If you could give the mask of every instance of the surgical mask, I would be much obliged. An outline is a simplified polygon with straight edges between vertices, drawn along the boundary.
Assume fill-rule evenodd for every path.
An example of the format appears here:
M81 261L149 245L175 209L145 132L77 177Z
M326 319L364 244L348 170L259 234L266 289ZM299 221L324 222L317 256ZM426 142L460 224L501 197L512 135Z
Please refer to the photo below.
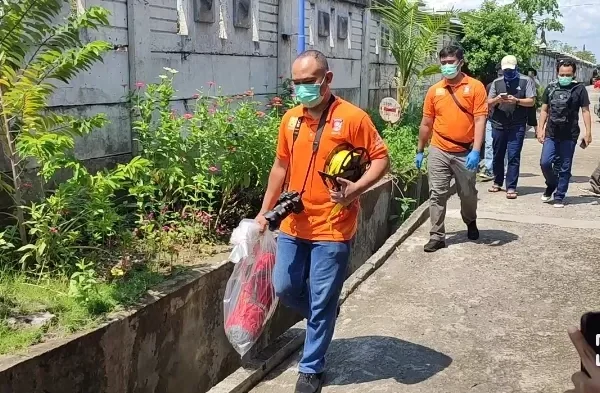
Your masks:
M324 78L321 83L313 84L300 84L294 86L296 97L299 101L303 105L308 108L312 108L318 105L323 101L323 97L320 93L321 87L325 80Z
M513 80L517 78L518 76L519 75L517 70L515 69L505 69L507 70L503 70L503 73L504 79L509 80Z
M561 86L567 86L571 84L573 80L573 77L571 76L567 77L558 77L558 81Z
M458 65L456 64L443 64L445 65L441 65L441 72L444 77L448 79L452 79L456 77L457 76L459 72Z

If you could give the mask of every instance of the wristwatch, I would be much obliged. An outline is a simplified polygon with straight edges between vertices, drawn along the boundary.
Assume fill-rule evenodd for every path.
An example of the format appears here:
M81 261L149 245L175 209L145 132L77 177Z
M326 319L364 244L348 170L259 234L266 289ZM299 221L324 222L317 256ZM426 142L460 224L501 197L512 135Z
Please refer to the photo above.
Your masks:
M516 105L520 105L520 99L517 99L516 104Z

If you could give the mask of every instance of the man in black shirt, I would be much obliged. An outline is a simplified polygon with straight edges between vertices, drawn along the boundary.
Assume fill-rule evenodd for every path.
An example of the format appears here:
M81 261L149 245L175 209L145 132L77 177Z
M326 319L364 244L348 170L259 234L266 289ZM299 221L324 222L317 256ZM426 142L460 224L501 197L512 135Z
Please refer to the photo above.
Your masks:
M576 69L576 62L569 60L562 60L557 65L558 80L550 84L543 93L538 139L543 145L540 165L546 181L546 190L542 196L542 202L550 202L554 193L554 206L560 208L564 207L564 199L568 189L574 152L580 135L579 120L579 112L581 108L586 131L584 136L581 140L580 145L583 149L592 143L591 127L590 102L588 94L584 85L574 80ZM556 155L560 155L560 166L557 176L553 169L553 165Z

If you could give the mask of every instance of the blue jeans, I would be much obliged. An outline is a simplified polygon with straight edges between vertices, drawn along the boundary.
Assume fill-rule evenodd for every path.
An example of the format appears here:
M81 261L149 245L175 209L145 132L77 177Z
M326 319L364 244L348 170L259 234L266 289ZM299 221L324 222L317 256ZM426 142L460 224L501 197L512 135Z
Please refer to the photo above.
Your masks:
M540 163L542 171L546 181L547 189L545 195L550 197L554 191L554 200L560 202L565 198L571 176L571 171L573 158L575 151L577 142L573 140L562 140L546 137L543 145ZM557 166L556 158L558 155L560 158L558 162L559 167L555 170Z
M501 130L493 128L493 147L494 153L493 161L494 183L499 186L503 185L505 180L504 159L506 154L508 161L506 172L506 190L516 190L520 169L520 162L525 133L525 125L508 127Z
M350 256L351 242L321 241L310 241L297 238L284 234L279 234L277 243L276 261L273 274L273 282L276 294L283 304L294 309L307 319L306 335L303 355L298 368L301 373L321 373L325 366L325 354L332 340L337 316L338 301L345 278Z
M493 134L491 122L489 120L486 122L485 135L485 142L484 163L485 169L491 173L493 172Z

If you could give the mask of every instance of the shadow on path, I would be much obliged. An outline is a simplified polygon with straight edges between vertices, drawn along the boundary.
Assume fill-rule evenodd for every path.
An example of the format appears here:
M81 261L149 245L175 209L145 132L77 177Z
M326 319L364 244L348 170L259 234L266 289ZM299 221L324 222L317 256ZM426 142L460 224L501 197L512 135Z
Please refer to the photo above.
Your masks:
M366 383L379 380L394 379L399 383L408 385L420 383L445 369L452 363L452 359L444 354L424 346L391 337L381 336L364 336L344 339L337 339L332 342L327 359L328 369L326 376L325 385L336 385L340 386Z
M448 233L446 241L447 245L467 243L474 242L472 243L482 244L490 246L501 246L515 241L519 239L519 236L513 233L502 230L490 230L479 228L480 232L480 238L476 241L472 241L467 238L467 230Z

